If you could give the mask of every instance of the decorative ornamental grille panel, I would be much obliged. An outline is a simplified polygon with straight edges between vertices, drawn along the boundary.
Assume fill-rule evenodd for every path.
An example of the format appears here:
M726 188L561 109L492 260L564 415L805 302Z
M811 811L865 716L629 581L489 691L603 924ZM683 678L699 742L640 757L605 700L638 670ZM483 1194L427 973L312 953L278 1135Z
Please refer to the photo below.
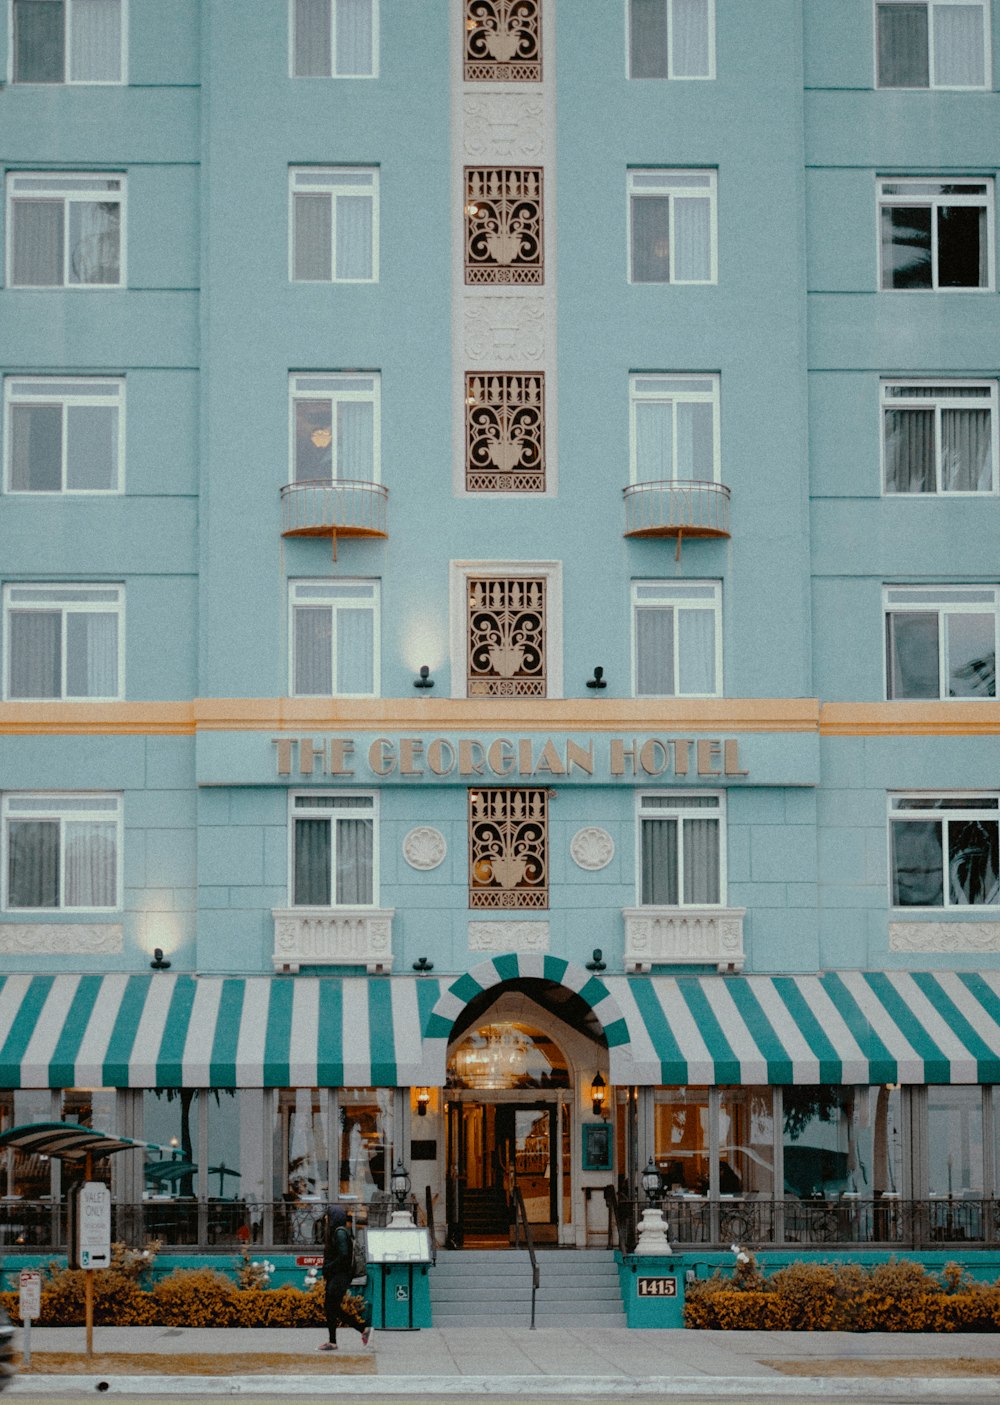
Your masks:
M469 829L470 853L469 907L477 909L548 909L547 824L548 791L538 788L488 788L469 792Z
M540 82L542 77L541 48L541 0L465 0L465 30L464 77L466 82Z
M544 433L544 375L540 373L480 373L466 374L466 490L470 492L541 492L545 490Z
M468 697L546 697L546 578L513 577L509 578L470 578L468 582Z
M539 285L543 283L542 211L543 177L542 168L467 167L465 171L466 284L500 284Z

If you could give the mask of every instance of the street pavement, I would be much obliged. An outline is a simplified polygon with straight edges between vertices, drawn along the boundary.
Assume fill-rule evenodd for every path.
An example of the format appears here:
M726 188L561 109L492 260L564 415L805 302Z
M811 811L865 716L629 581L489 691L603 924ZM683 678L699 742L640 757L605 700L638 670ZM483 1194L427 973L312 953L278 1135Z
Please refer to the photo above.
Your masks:
M1000 1376L900 1377L878 1374L894 1361L951 1361L959 1373L959 1360L1000 1360L1000 1344L992 1334L878 1334L632 1330L617 1328L435 1328L412 1332L375 1332L367 1350L353 1331L341 1330L339 1356L330 1355L331 1373L297 1374L295 1360L315 1359L323 1330L254 1329L94 1328L94 1353L122 1353L161 1356L203 1354L216 1358L251 1352L287 1356L287 1368L274 1375L179 1375L99 1374L87 1364L84 1329L33 1327L31 1353L60 1352L80 1354L79 1375L18 1375L10 1395L64 1395L75 1391L186 1396L220 1394L459 1397L466 1396L651 1398L744 1399L750 1396L787 1402L811 1399L1000 1401ZM822 1375L822 1363L833 1359L871 1363L872 1373L849 1378ZM816 1375L787 1376L766 1362L818 1362ZM366 1358L374 1370L364 1374L337 1374L335 1363L346 1356Z

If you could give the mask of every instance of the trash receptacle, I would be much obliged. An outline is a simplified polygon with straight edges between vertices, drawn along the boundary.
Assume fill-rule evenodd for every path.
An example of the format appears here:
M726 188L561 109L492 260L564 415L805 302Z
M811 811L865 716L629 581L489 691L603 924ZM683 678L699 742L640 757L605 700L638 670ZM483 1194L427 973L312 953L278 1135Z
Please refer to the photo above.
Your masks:
M406 1222L398 1222L395 1214L392 1223L386 1228L369 1228L367 1235L369 1292L372 1304L372 1326L384 1330L414 1330L431 1325L429 1269L432 1263L428 1229L415 1226L406 1215Z

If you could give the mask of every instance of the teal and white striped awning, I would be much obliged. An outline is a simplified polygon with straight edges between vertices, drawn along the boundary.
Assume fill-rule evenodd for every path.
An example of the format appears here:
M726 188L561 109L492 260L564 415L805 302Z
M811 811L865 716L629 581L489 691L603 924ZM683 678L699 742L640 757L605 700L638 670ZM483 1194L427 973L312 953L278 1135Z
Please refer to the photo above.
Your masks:
M135 1087L406 1086L419 1081L422 1026L438 994L437 982L404 977L312 978L228 978L159 973L127 975L9 975L0 979L0 1087Z

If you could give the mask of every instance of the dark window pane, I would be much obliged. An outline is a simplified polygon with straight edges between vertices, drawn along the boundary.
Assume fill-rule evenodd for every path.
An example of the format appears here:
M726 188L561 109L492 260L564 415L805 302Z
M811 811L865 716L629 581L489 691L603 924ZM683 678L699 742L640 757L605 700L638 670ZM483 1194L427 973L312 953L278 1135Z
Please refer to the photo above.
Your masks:
M295 0L294 21L294 73L296 77L331 76L331 29L330 0Z
M956 820L949 824L949 859L950 899L952 903L963 905L991 905L1000 901L1000 889L998 853L998 824L994 821L971 820L964 822Z
M885 469L886 491L890 493L935 492L937 487L935 457L934 410L886 410L884 419L885 441Z
M332 252L332 204L329 195L303 195L294 197L294 254L293 277L295 281L330 281Z
M9 612L8 623L10 657L9 678L9 697L14 698L59 698L62 694L61 660L62 616L59 611L30 610Z
M941 821L921 822L915 821L891 824L893 900L893 906L943 906L942 849Z
M59 906L59 825L52 821L35 821L11 820L9 831L8 903L12 908L55 908Z
M878 83L880 87L928 87L929 78L927 4L881 4L877 6L878 44Z
M992 613L959 614L954 613L947 616L947 646L949 697L996 697L996 620Z
M62 413L60 406L12 406L10 422L10 485L12 490L40 492L59 491L61 487Z
M646 282L668 282L670 274L669 245L669 196L643 196L631 198L632 226L632 281L637 283Z
M883 207L881 227L882 288L930 288L932 284L931 261L931 208L927 206L910 207L902 206Z
M117 485L118 411L108 406L70 406L67 412L67 488L79 490L111 490Z
M293 905L329 906L331 900L330 825L327 819L296 819L295 827L294 890Z
M64 218L64 206L62 201L17 199L12 205L13 239L12 282L14 286L61 286L64 281L63 258Z
M900 612L887 615L887 653L888 669L887 694L889 699L937 699L940 695L939 668L939 637L938 616L936 612Z
M668 74L667 25L667 0L631 0L630 13L630 72L632 78L666 78Z
M64 0L14 0L14 81L28 83L61 83L64 78Z
M642 905L675 906L679 903L677 836L677 819L645 819L642 824Z
M986 266L986 212L984 208L964 206L939 207L938 214L938 287L986 287L988 282Z

